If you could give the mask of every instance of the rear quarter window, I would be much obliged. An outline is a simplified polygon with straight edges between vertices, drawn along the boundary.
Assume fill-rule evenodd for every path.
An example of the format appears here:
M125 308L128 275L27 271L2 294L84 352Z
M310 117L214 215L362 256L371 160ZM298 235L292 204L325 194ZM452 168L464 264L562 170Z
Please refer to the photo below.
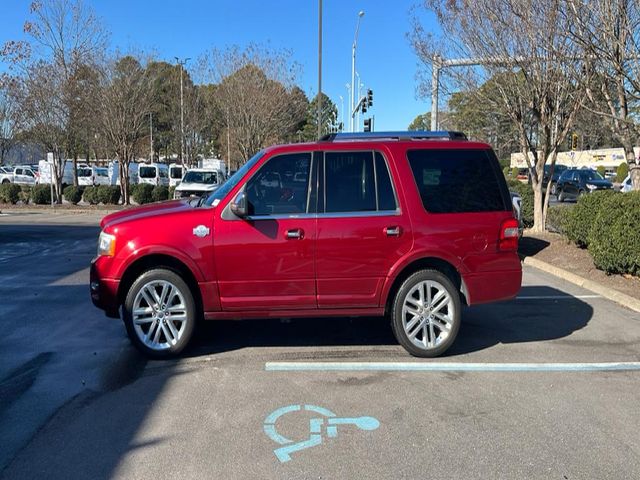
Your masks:
M467 149L425 149L407 151L407 157L425 209L431 213L462 213L501 211L512 210L509 194L505 181L501 178L497 159L491 150Z

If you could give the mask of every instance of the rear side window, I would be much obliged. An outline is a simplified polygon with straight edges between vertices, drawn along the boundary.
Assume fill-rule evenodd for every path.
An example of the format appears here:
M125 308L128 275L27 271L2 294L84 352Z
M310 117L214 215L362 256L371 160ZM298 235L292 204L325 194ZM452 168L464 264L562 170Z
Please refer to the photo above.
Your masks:
M494 154L488 150L445 149L417 150L408 151L407 156L425 209L432 213L457 213L503 211L511 209L508 192L504 181L500 182L499 175L499 166Z
M355 151L351 152L325 152L325 213L392 211L397 210L397 203L386 162L383 156L379 152L365 151Z

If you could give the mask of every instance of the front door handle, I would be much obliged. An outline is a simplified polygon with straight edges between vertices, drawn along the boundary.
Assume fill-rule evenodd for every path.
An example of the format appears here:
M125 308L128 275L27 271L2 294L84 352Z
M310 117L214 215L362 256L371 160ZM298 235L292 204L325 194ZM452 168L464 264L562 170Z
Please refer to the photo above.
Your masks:
M303 239L304 237L304 231L301 229L292 229L286 231L286 238L289 239Z
M385 234L388 236L400 236L401 232L401 228L398 226L389 226L384 229Z

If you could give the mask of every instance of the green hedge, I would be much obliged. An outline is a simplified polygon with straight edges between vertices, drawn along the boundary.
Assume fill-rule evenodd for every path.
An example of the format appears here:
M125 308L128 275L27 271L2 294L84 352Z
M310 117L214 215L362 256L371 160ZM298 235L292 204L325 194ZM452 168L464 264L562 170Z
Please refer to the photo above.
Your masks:
M174 199L174 196L176 187L174 186L170 187L169 188L169 199L172 200Z
M593 258L596 267L610 274L614 273L640 275L640 192L630 192L613 196L606 202L606 208L601 208L595 219L589 238L589 251Z
M153 188L152 194L152 198L154 202L166 201L169 197L169 188L166 186L157 186Z
M96 188L96 198L98 202L107 205L115 205L119 202L121 194L120 188L119 186L105 185L101 185Z
M590 234L593 228L595 220L601 210L606 209L610 198L621 194L611 190L598 191L581 196L578 201L575 207L571 208L570 213L566 219L565 230L566 237L579 247L584 248L588 247L589 243Z
M576 207L567 205L566 206L550 205L547 214L546 223L547 229L553 231L566 235L568 229L569 219L572 214L572 210Z
M51 204L51 186L47 184L42 184L40 185L35 185L31 191L31 198L34 203L40 205Z
M63 191L64 199L69 202L75 205L82 199L83 193L83 187L75 186L71 186L67 186Z
M517 180L507 180L509 190L518 193L522 199L521 211L523 224L526 228L532 227L534 222L534 216L533 212L534 202L534 194L530 185L521 182Z
M619 165L617 169L616 180L619 183L623 182L624 180L627 176L629 171L628 164L625 162Z
M20 200L21 186L13 183L4 183L0 185L0 202L5 203L16 204Z
M24 204L28 204L31 198L31 195L33 187L30 185L21 185L20 200Z
M150 184L137 184L132 188L131 195L134 201L140 205L153 202L153 195L154 186Z
M91 205L96 205L99 203L98 194L98 188L94 186L90 186L85 188L83 193L83 197L84 202L88 203Z

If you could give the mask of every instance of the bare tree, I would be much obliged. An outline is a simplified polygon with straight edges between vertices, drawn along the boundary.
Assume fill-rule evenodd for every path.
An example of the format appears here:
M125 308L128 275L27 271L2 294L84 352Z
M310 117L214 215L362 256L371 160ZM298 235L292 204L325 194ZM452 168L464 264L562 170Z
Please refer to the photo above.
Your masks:
M297 65L290 61L290 55L286 52L272 51L253 45L242 51L235 47L222 51L214 50L200 61L210 82L218 84L215 91L215 102L221 119L225 122L223 128L244 162L266 145L280 141L290 137L292 130L305 120L306 104L300 101L300 95L292 95L299 69Z
M4 164L6 156L12 148L15 142L16 127L17 121L17 106L15 97L11 92L11 86L13 81L7 74L0 77L0 165Z
M634 190L640 190L640 165L637 164L633 149L639 137L638 107L640 102L640 2L636 0L591 0L587 2L575 0L569 0L572 16L573 27L570 31L573 39L583 48L583 54L586 60L586 68L593 72L592 82L587 91L588 100L587 108L598 115L605 118L614 136L624 148Z
M544 231L549 194L543 195L544 166L548 161L553 171L558 151L570 129L583 100L588 75L583 74L583 63L580 56L580 48L567 36L571 23L566 2L561 0L425 0L424 7L435 12L443 30L442 39L427 33L416 19L410 37L416 51L423 62L429 65L441 55L477 58L483 67L461 71L454 79L478 92L483 92L476 87L491 77L496 96L483 96L477 100L492 106L507 115L518 133L520 148L528 163L534 196L534 231Z
M119 175L123 202L128 205L130 201L129 190L129 166L141 147L140 141L147 135L148 127L148 117L154 105L154 98L152 86L152 79L139 60L131 55L115 60L109 61L101 72L100 87L97 100L100 126L100 130L107 142L111 145L112 151L117 157L119 161Z

